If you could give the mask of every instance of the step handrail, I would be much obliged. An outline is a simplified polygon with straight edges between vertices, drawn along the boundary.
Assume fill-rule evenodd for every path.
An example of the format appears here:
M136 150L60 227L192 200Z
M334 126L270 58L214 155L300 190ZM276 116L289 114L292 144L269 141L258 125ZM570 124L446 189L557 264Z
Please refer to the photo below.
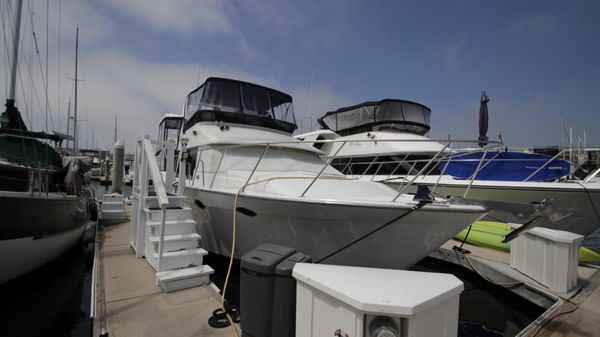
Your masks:
M155 156L153 152L153 147L149 139L143 139L143 146L145 154L145 159L146 159L150 174L152 178L154 186L158 199L161 209L168 206L169 202L165 187Z
M166 213L169 204L169 200L166 187L158 165L157 156L154 150L153 143L159 143L156 141L152 141L147 134L143 139L138 140L138 149L136 150L135 167L135 174L140 176L134 179L134 184L133 189L135 192L138 183L140 190L136 200L136 195L133 196L132 205L135 220L132 224L135 230L130 231L131 240L136 253L136 257L140 258L144 255L141 248L144 244L145 236L145 231L142 214L143 210L146 206L145 201L148 196L149 177L153 180L154 189L162 212L158 250L157 272L162 271L161 266L163 255L163 248L165 232ZM172 174L167 167L167 175ZM167 143L167 150L171 144Z

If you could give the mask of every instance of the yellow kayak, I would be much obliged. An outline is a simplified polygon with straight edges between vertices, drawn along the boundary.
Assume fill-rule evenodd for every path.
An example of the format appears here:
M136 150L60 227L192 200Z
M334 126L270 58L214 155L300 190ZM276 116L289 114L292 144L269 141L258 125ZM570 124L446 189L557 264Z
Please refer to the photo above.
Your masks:
M504 251L510 251L510 243L501 243L504 238L511 230L508 224L500 222L484 221L478 221L473 224L466 242L473 245L496 249ZM579 251L579 262L596 263L600 263L600 255L594 251L585 247L581 247ZM462 241L466 236L468 229L468 227L455 236L455 239Z

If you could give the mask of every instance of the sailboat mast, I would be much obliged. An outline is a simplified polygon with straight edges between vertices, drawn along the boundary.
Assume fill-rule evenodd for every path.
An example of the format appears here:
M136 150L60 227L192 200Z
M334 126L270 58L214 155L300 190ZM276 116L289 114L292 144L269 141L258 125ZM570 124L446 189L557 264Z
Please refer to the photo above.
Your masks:
M21 18L22 6L22 0L17 0L16 3L15 16L14 20L15 20L13 32L14 32L13 39L13 46L11 64L11 70L9 90L7 101L12 101L14 104L16 93L16 87L17 65L19 44L20 34Z
M78 84L78 33L79 29L77 26L76 32L76 36L75 59L75 78L74 101L74 150L74 155L77 155L78 151L78 139L77 116L77 100L78 94L77 96Z

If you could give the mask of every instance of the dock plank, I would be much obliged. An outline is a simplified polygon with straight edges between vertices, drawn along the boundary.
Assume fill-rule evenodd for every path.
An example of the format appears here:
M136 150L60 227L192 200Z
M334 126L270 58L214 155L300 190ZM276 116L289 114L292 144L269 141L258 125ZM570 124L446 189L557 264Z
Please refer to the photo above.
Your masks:
M563 299L560 304L547 310L544 314L523 331L519 336L554 337L583 337L600 336L600 270L596 267L580 266L578 268L579 284L576 289L566 294L553 294ZM469 251L469 256L478 261L488 260L489 265L500 263L505 265L504 269L510 269L510 254L508 253L488 248L465 244L463 248ZM504 270L504 272L523 281L533 288L543 289L546 293L553 293L539 283L525 276L518 278L519 272L511 273ZM452 248L459 245L460 241L450 240L440 247L444 254L452 254Z
M231 328L217 329L210 327L207 321L213 310L219 307L220 301L219 296L211 286L197 287L166 294L156 283L154 271L145 259L136 259L133 251L129 246L129 231L130 221L104 228L104 240L101 251L101 260L103 272L103 283L102 287L105 303L105 317L96 317L94 321L106 321L106 332L111 336L145 337L164 336L204 336L209 337L232 336ZM97 301L103 300L97 297Z

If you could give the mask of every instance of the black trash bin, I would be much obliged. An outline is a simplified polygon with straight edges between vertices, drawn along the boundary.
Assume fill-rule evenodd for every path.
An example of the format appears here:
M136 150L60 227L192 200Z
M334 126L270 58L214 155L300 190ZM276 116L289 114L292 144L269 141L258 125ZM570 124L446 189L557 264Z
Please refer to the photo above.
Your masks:
M292 276L293 269L296 263L302 262L307 263L312 261L310 256L298 252L288 257L277 265L275 269L275 284L273 298L273 311L272 318L271 337L295 337L296 298L296 281Z
M242 337L267 337L271 335L271 331L274 293L275 285L275 269L278 264L296 251L294 249L273 244L264 244L242 256L241 264L240 287L240 306L242 319L241 323Z

